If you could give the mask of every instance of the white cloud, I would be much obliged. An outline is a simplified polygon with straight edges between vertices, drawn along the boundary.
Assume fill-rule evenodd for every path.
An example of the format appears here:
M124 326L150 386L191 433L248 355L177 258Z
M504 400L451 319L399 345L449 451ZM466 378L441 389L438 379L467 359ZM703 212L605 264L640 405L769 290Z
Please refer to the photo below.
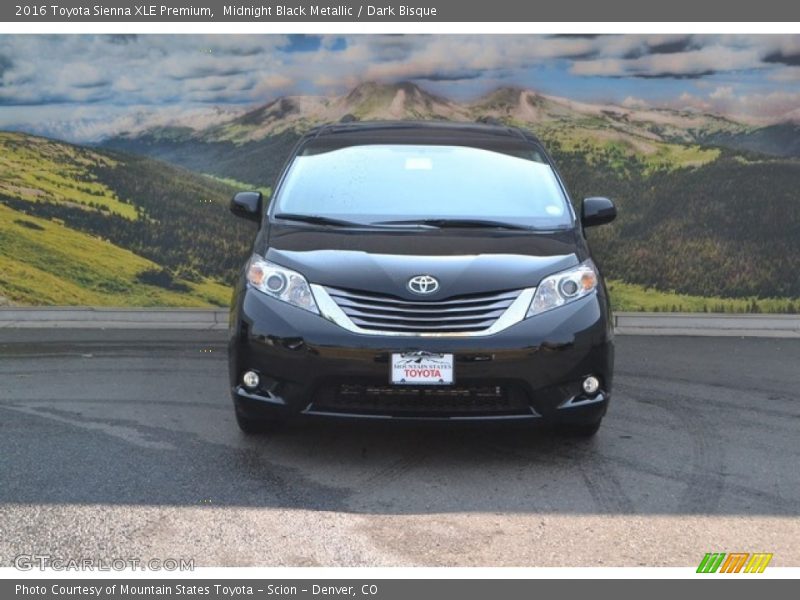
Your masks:
M717 87L709 96L710 100L723 101L729 101L735 98L732 86Z
M771 81L790 83L800 83L800 66L790 66L776 71L768 75L768 79Z
M796 120L800 114L800 92L775 91L766 93L753 93L737 94L732 86L720 86L705 96L701 96L689 93L684 93L676 99L664 103L670 107L683 110L688 109L702 112L723 114L756 124L763 124L788 120Z
M621 106L628 108L650 108L652 105L644 99L632 96L628 96L622 101Z
M611 58L595 60L579 60L574 62L570 71L576 75L624 77L622 76L645 77L695 77L717 72L764 68L758 48L735 49L718 45L701 49L664 54L649 54L635 58Z
M199 129L223 122L241 114L250 107L172 106L153 111L152 106L109 107L98 113L95 106L72 105L68 107L38 106L28 107L26 111L27 120L20 120L18 115L0 106L0 129L14 129L51 137L86 142L96 142L113 135L128 131L139 131L158 126L188 126Z

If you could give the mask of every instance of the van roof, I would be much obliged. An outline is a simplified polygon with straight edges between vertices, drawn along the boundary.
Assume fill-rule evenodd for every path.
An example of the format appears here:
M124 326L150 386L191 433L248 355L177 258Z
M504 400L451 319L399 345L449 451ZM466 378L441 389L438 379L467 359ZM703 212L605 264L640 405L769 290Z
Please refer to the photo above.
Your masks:
M331 142L335 144L384 143L404 143L413 142L434 144L438 143L445 144L450 143L483 145L494 143L539 144L538 139L532 134L520 128L497 124L443 121L353 121L349 122L321 125L310 130L305 137L322 143Z

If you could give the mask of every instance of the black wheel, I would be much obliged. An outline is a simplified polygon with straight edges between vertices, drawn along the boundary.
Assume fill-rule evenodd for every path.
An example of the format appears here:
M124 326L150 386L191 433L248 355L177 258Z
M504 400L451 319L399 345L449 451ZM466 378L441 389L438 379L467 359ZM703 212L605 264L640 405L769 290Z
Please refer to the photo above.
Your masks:
M277 429L281 423L278 419L261 417L257 418L245 416L236 410L236 420L239 427L242 432L249 435L254 435L268 433Z
M588 439L593 437L598 431L602 423L602 419L598 419L596 422L567 424L560 424L557 428L558 433L566 437Z

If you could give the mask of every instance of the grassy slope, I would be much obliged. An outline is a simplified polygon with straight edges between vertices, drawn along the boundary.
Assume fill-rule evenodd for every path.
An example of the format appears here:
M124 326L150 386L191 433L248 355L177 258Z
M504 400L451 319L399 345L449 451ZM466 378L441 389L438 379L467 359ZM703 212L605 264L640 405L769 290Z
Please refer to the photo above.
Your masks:
M223 305L229 300L230 290L225 286L212 282L188 283L192 292L183 293L137 282L136 274L159 266L152 262L102 240L68 228L58 223L22 214L0 204L0 293L13 303L36 305L154 306L184 306Z
M8 196L35 202L46 199L56 203L77 205L116 214L129 219L137 219L135 207L121 201L113 190L98 182L88 169L92 166L114 167L117 161L96 152L47 139L4 132L0 133L0 192Z
M142 272L159 270L161 266L99 237L68 227L59 219L44 219L16 210L0 201L0 304L47 305L146 306L225 306L230 298L230 287L203 277L193 281L176 280L186 291L145 284L138 280ZM0 195L32 203L48 202L87 211L113 215L132 221L140 218L133 203L121 201L116 192L97 180L89 167L116 168L116 160L102 153L32 136L0 132Z
M246 183L230 177L222 177L211 174L205 173L203 175L216 182L225 184L239 191L260 191L265 198L269 198L271 196L272 190L270 186L258 186Z
M772 298L738 298L706 297L662 291L613 279L606 281L613 309L617 311L672 312L713 312L736 313L800 313L800 299Z
M624 167L626 160L634 157L640 160L645 168L645 175L661 169L671 170L688 167L696 167L713 162L722 154L718 148L706 148L693 144L676 143L650 139L612 128L587 123L579 126L570 124L549 125L538 129L537 133L547 145L557 143L564 152L584 152L590 160L620 169Z

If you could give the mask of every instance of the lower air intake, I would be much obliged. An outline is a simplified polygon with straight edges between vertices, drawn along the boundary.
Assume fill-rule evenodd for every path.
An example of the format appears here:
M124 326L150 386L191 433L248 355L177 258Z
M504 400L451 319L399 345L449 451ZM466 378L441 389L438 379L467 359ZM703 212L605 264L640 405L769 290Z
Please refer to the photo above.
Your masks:
M518 416L532 414L525 392L514 386L497 385L477 386L424 386L405 387L361 384L341 384L317 394L308 412L322 412L361 415L421 417Z

